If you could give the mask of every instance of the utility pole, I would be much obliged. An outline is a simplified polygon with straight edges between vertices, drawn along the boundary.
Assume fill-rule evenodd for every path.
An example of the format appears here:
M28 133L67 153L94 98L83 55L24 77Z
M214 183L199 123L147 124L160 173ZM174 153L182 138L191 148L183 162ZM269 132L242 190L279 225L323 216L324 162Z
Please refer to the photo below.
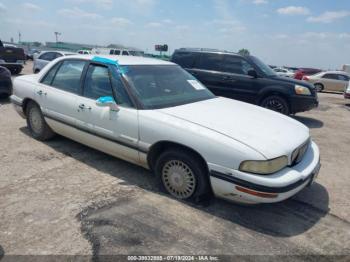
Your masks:
M58 42L58 36L62 35L61 34L60 32L54 32L56 40L56 46Z
M22 32L18 31L18 36L19 40L18 43L21 43L21 33Z

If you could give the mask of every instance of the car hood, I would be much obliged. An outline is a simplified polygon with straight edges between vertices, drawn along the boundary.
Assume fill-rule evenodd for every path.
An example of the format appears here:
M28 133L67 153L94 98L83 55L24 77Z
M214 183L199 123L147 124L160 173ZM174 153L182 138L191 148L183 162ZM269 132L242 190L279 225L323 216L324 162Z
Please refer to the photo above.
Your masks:
M209 129L238 141L252 148L261 154L267 159L272 159L284 155L290 156L293 151L309 139L309 130L307 127L293 119L283 115L260 107L234 100L219 97L217 98L176 107L161 109L160 112L201 126Z

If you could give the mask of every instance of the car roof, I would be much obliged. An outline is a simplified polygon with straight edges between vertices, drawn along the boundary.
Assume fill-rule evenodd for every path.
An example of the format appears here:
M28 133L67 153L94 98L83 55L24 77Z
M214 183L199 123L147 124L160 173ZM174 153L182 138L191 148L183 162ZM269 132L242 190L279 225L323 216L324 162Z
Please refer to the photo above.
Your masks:
M325 71L320 73L325 74L339 74L343 75L350 76L350 74L344 71Z
M126 56L106 55L81 55L77 54L79 55L70 56L62 58L61 57L62 60L71 59L78 59L90 61L94 59L95 58L101 58L111 60L118 62L119 65L175 65L174 63L158 59L141 57L131 56Z
M53 50L44 50L46 51L41 51L40 54L42 54L50 52L54 52L59 53L63 55L74 55L77 53L67 51Z
M209 53L222 54L226 54L238 56L243 56L239 54L234 52L223 50L216 49L200 48L179 48L181 49L176 49L175 52L182 52L199 53Z

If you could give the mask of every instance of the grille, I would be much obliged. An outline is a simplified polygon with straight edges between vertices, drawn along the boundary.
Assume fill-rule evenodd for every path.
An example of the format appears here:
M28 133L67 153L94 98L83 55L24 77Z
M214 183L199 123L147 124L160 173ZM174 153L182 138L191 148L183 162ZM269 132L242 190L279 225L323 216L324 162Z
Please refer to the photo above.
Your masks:
M299 147L293 152L291 162L292 162L292 166L296 165L301 162L304 157L304 156L307 151L311 141L310 142L310 138L306 143L303 144Z

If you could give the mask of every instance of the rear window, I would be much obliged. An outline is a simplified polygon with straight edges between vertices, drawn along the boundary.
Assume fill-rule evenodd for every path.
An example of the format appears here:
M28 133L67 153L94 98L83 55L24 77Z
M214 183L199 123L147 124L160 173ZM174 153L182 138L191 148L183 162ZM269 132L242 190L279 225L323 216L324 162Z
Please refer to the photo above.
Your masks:
M172 62L173 62L179 65L184 68L192 68L194 65L196 59L199 55L195 53L185 52L175 52L172 58Z

